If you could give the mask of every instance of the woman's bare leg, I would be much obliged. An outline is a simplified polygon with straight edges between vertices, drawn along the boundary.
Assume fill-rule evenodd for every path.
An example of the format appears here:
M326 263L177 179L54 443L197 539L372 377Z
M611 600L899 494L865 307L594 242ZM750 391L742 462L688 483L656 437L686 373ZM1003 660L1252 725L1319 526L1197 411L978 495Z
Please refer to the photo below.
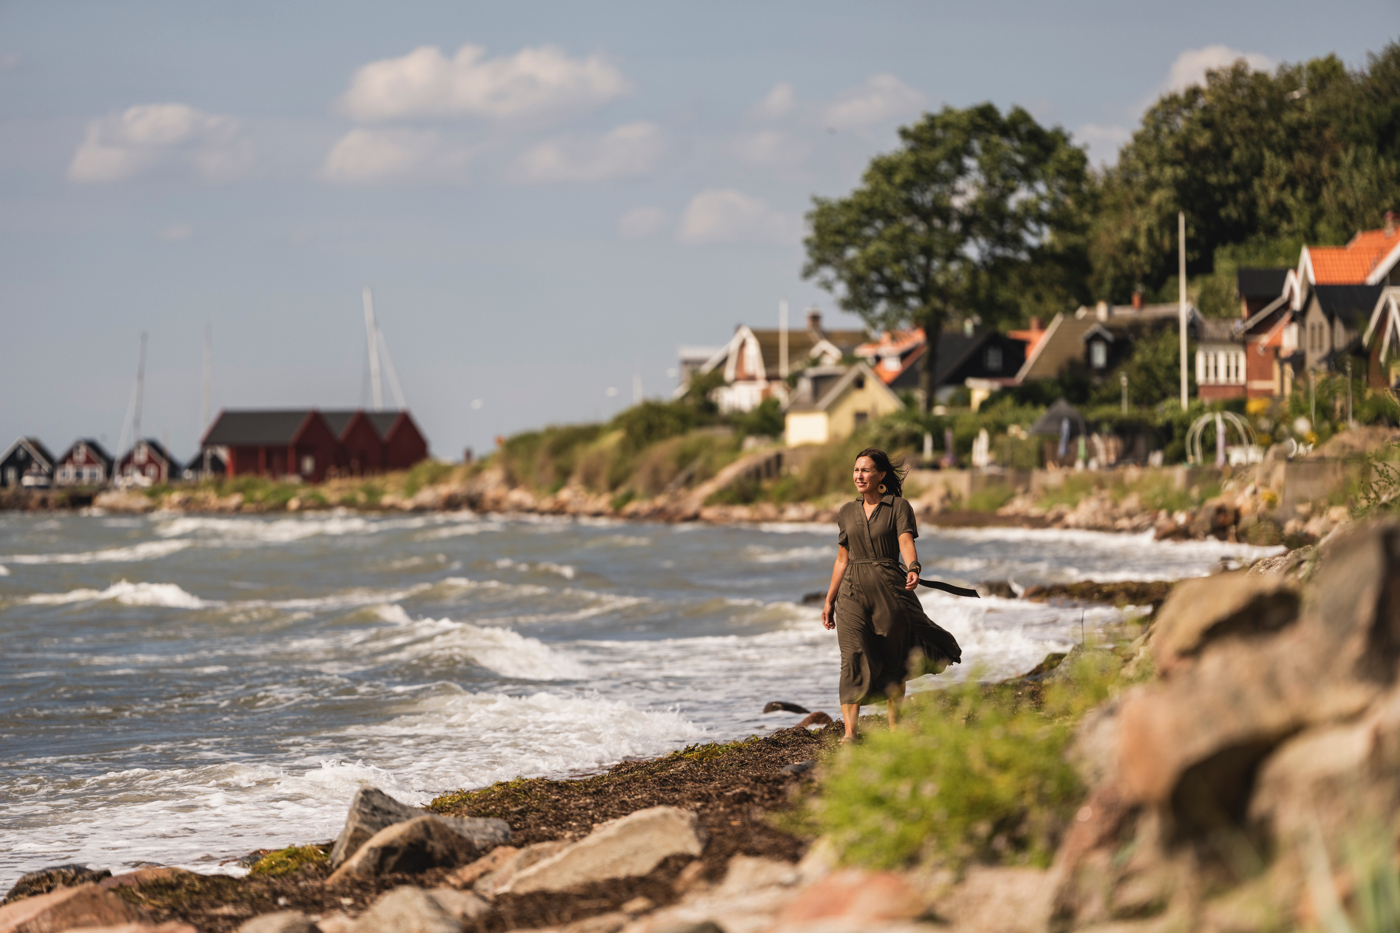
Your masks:
M887 701L889 728L894 731L897 727L899 710L905 695L905 685L901 683L895 687L891 687Z
M857 722L860 708L859 704L841 704L841 709L845 732L842 741L853 740L857 737Z

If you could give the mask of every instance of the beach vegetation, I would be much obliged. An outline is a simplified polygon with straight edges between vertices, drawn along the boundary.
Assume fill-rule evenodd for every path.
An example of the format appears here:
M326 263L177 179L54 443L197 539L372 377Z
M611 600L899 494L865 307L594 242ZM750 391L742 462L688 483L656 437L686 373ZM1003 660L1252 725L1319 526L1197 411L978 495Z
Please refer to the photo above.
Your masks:
M909 700L900 730L867 729L860 744L841 749L828 763L826 777L802 816L812 828L830 837L847 863L892 869L921 862L959 868L973 862L1046 866L1082 800L1084 787L1065 755L1082 715L1115 692L1122 660L1111 650L1074 651L1044 683L978 684L975 672L967 683L916 695Z
M446 481L455 471L454 465L446 462L434 459L425 459L411 467L406 473L403 483L403 491L405 496L411 497L425 487L436 485Z
M329 860L329 852L326 846L315 845L304 845L284 848L266 854L250 867L249 874L273 877L296 873L309 866L322 864Z

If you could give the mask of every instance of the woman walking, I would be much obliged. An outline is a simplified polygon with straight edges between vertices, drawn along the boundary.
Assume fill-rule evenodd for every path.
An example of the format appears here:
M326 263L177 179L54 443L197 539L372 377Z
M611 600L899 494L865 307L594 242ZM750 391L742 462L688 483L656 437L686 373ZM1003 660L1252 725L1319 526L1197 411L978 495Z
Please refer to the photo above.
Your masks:
M842 506L838 516L838 551L822 615L823 626L836 629L841 653L840 702L845 728L843 743L855 740L860 705L886 699L891 729L895 727L907 680L961 661L961 650L952 635L928 619L914 593L921 570L914 541L918 533L911 505L901 495L901 477L883 450L867 447L857 458L852 475L859 498ZM904 572L897 564L902 557Z

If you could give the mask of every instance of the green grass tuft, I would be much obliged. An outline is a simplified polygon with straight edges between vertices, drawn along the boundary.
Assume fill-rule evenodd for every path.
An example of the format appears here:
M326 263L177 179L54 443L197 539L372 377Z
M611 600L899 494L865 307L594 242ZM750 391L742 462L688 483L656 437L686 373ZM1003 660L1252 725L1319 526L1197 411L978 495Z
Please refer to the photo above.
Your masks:
M269 853L257 861L250 869L249 875L272 877L285 875L297 872L308 866L326 862L330 857L325 848L315 845L289 847Z
M878 867L897 867L920 861L938 861L958 868L971 860L1047 866L1084 790L1064 755L1081 714L1106 697L1120 661L1104 650L1071 660L1069 681L1030 691L1023 685L962 685L912 698L900 731L870 730L860 745L844 749L833 761L821 794L808 806L815 827L831 837L847 862Z

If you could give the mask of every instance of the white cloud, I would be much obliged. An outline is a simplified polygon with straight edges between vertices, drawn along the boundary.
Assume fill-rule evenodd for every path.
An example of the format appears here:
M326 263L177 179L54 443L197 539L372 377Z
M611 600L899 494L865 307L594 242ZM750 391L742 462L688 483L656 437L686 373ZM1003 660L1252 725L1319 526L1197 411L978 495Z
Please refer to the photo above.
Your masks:
M623 214L618 221L618 234L624 238L633 239L650 237L662 231L670 221L670 214L662 208L653 206L644 206L631 209Z
M753 106L749 112L751 118L763 120L780 118L791 112L796 106L795 90L792 84L783 82L775 85L763 99Z
M231 117L209 114L180 103L140 105L91 121L69 165L68 174L72 181L89 183L122 181L147 171L191 172L207 181L227 181L245 173L252 163L252 150L238 122Z
M733 154L745 164L759 168L778 169L793 169L805 162L813 149L810 144L787 133L776 130L764 130L742 135L734 139L730 147Z
M194 232L192 226L187 223L181 222L175 222L161 229L159 233L160 238L169 241L182 241L190 238Z
M885 73L872 76L862 85L838 95L822 112L823 125L837 129L860 129L913 116L924 108L926 100L923 94L905 84L892 74Z
M545 141L528 149L517 158L510 173L515 180L528 183L573 182L591 182L648 174L654 170L666 150L666 141L659 126L645 121L620 125L602 136L583 138L563 137Z
M709 189L694 195L682 214L677 233L677 240L689 244L699 244L723 242L758 242L788 244L796 243L802 233L802 220L800 216L779 211L764 201L733 189Z
M1103 163L1112 164L1116 162L1119 150L1131 137L1131 130L1122 126L1112 125L1086 124L1077 128L1074 133L1077 141L1087 145L1091 164Z
M345 184L375 184L388 182L446 180L459 176L472 154L467 149L446 144L435 130L385 129L356 128L336 142L328 154L321 170L321 177L327 181Z
M438 47L422 46L404 56L375 61L358 68L341 103L348 114L360 121L471 116L499 120L530 120L562 116L589 110L630 91L632 86L618 68L598 54L576 60L552 45L524 49L512 56L487 59L483 48L466 43L450 61Z
M1251 69L1270 71L1276 66L1274 60L1260 53L1247 53L1222 44L1214 44L1202 48L1185 50L1172 63L1163 89L1180 92L1191 85L1204 85L1207 71L1227 68L1240 59L1244 59Z

